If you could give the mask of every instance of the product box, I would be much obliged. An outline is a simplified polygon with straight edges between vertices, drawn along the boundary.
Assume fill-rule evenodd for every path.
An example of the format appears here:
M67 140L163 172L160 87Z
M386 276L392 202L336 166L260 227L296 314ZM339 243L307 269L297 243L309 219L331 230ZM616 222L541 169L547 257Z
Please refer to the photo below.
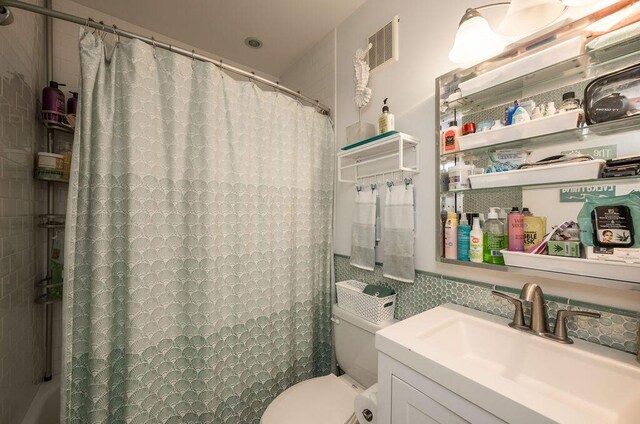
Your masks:
M587 259L601 260L634 263L640 263L640 248L620 248L590 246L586 248L586 255Z
M524 216L524 248L526 252L531 248L542 242L545 236L546 232L546 225L547 227L546 217L530 216Z
M578 241L557 241L551 240L547 242L548 255L557 256L573 257L577 258L581 257L581 243Z

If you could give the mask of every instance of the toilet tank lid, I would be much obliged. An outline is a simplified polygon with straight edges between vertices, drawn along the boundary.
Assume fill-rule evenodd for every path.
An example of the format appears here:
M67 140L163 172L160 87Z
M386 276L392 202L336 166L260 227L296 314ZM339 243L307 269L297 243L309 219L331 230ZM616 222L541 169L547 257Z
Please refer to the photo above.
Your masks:
M318 377L306 380L291 387L279 395L267 408L261 419L261 424L345 424L354 412L354 401L359 392L358 388L350 386L346 380L336 377L333 373L323 377Z
M369 332L373 334L382 329L398 321L395 319L384 323L376 324L371 322L338 306L338 304L332 304L332 314L336 317L348 322Z

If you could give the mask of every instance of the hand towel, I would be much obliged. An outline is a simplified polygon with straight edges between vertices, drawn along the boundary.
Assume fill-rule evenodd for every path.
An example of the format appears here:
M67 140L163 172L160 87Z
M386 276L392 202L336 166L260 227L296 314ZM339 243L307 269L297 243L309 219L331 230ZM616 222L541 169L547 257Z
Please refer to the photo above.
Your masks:
M375 266L375 239L376 217L376 199L378 195L378 190L365 190L357 191L355 207L353 215L352 232L351 253L350 264L356 267L367 270L373 271Z
M414 282L415 278L414 253L414 195L413 184L403 186L393 186L387 194L384 209L384 227L382 240L384 248L383 273L385 277L404 282Z
M396 293L394 289L374 284L369 284L363 289L362 293L380 298L388 297Z

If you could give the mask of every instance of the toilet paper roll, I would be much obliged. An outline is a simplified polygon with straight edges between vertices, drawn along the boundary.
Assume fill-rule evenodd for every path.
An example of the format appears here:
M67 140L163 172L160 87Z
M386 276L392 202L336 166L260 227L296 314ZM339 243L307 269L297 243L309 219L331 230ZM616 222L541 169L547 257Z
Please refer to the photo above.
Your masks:
M377 397L378 385L374 384L356 397L354 401L354 410L357 418L360 424L377 424Z

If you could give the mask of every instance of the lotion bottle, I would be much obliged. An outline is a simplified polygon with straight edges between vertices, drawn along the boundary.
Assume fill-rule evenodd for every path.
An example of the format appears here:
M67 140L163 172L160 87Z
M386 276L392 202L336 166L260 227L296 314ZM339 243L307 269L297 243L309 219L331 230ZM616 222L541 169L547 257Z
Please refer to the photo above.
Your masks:
M503 222L499 220L499 208L495 207L491 207L488 216L488 218L484 225L484 239L483 243L484 253L484 262L492 264L504 265L504 260L501 252L505 247L505 234Z
M470 237L469 241L470 245L469 256L471 262L478 263L483 263L483 232L480 226L480 221L479 217L473 217L473 227L470 233Z
M508 216L508 251L524 252L524 214L520 213L519 208L514 206Z
M388 98L385 98L383 102L382 114L379 118L378 123L378 128L379 134L382 134L391 131L395 130L395 119L394 115L389 112L389 107L387 106L387 102Z
M446 223L444 231L445 251L445 258L454 260L458 258L457 253L457 237L458 223L457 216L456 212L450 211L449 210Z
M470 234L471 228L468 224L467 216L463 213L457 230L457 259L461 261L469 261L470 259L469 255L470 247Z

